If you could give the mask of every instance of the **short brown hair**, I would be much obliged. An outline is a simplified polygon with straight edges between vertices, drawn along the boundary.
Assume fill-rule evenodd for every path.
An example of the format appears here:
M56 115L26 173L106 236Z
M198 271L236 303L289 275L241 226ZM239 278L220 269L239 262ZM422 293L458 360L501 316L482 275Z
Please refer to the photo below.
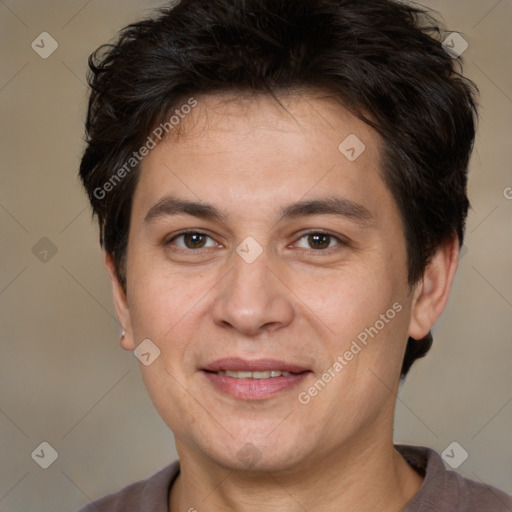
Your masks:
M456 69L460 59L453 59L441 45L439 25L426 11L391 0L182 0L174 6L160 10L158 16L130 25L123 30L116 44L102 46L89 58L91 91L86 125L87 145L81 161L80 175L99 223L101 245L113 256L119 281L126 287L125 264L131 204L138 177L138 162L127 169L126 164L144 143L155 128L189 97L222 91L268 93L297 89L322 90L336 98L348 109L378 131L384 141L383 176L397 203L403 222L407 247L409 281L411 285L421 278L429 259L440 244L456 235L462 243L469 204L466 193L468 161L474 144L477 88ZM429 350L433 340L430 333L424 340L409 339L402 370L403 378L413 362Z

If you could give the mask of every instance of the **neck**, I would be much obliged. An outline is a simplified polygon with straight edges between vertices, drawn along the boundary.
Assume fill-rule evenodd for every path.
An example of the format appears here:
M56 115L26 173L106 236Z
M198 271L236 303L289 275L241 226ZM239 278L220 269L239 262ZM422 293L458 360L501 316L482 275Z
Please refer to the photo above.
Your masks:
M397 452L390 441L385 445L381 442L343 446L318 460L309 460L300 466L285 471L267 472L233 470L219 465L210 459L194 456L182 446L177 445L180 456L180 474L172 489L170 499L170 511L227 512L235 511L258 512L281 510L313 510L325 512L332 512L341 510L362 512L367 511L395 512L404 508L417 492L423 480Z

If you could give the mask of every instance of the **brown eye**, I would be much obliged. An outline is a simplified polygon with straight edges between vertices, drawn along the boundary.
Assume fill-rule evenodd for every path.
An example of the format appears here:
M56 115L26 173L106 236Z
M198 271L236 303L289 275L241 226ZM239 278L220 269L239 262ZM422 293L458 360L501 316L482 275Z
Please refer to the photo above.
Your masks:
M178 235L173 238L169 242L169 244L173 244L180 248L185 249L200 249L215 246L215 242L207 235L203 233L197 232L187 232Z
M336 247L340 248L348 244L341 238L332 234L318 231L320 232L312 232L303 234L295 244L297 247L311 251L315 251L319 252Z
M332 238L330 235L322 233L316 233L308 235L308 243L311 248L316 249L325 249L329 247Z
M185 246L192 249L195 248L201 248L204 246L206 238L204 235L196 233L188 233L184 235L183 234L183 238Z

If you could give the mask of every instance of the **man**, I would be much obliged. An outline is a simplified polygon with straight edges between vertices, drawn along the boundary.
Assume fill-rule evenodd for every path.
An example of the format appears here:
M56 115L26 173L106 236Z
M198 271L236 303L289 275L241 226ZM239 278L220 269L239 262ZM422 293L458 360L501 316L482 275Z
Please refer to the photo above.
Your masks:
M436 23L420 10L389 0L183 0L154 18L127 27L116 44L102 49L91 58L91 92L87 124L87 147L79 170L99 223L119 321L123 330L121 346L139 356L143 380L156 409L174 434L179 460L154 476L86 507L83 511L302 511L512 511L512 499L498 490L446 471L438 454L428 449L393 445L393 420L396 392L412 363L427 352L432 342L430 330L445 307L456 268L469 203L466 194L467 166L473 144L476 88L455 70L456 63L438 41Z

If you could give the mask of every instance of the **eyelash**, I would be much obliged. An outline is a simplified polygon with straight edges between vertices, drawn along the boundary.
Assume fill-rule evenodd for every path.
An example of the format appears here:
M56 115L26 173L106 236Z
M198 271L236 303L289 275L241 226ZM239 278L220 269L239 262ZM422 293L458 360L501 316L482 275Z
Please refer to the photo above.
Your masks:
M344 247L349 246L349 242L338 236L326 231L319 230L310 231L301 233L297 240L294 244L306 237L313 235L324 235L330 237L329 243L333 239L337 242L335 246L322 249L306 249L302 248L302 250L312 253L325 253L330 252L337 247ZM204 236L214 240L210 235L202 231L194 230L185 230L174 235L163 243L167 246L170 245L177 239L182 236L189 234L194 234ZM177 247L172 250L198 253L200 254L212 248L213 247L206 247L195 249Z

